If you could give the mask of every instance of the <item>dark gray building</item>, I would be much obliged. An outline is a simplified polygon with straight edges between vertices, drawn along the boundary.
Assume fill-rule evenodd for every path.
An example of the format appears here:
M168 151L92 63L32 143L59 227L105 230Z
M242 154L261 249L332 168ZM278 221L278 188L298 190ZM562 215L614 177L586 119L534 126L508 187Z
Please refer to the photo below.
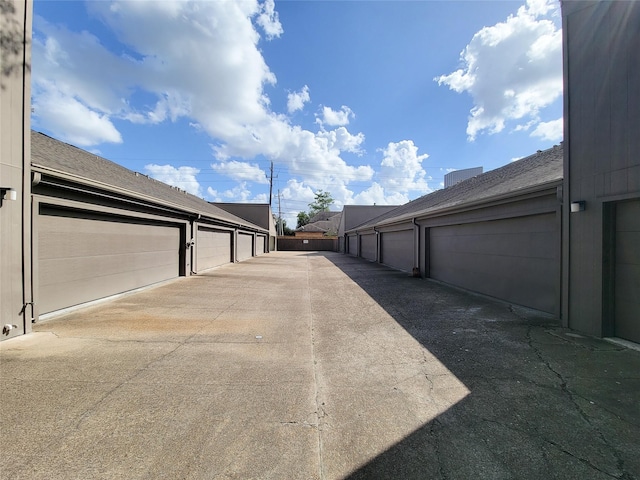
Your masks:
M563 147L557 146L416 199L348 231L349 243L355 242L360 248L348 253L395 268L518 304L560 315L561 261L561 220Z
M565 194L563 240L563 317L568 327L597 336L613 336L640 343L640 56L640 1L567 1L562 3L564 48Z

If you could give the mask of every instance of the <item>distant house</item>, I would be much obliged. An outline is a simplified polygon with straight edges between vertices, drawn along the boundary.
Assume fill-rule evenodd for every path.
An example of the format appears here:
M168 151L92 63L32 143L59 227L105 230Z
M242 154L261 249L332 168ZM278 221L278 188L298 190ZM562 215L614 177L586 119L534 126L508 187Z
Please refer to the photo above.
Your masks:
M313 238L336 237L338 233L338 229L342 212L338 212L322 211L313 216L307 224L300 227L295 230L294 235L301 238Z
M516 303L560 315L560 285L562 181L563 147L557 146L550 149L460 182L448 188L436 191L392 210L365 223L346 230L348 253L402 270Z

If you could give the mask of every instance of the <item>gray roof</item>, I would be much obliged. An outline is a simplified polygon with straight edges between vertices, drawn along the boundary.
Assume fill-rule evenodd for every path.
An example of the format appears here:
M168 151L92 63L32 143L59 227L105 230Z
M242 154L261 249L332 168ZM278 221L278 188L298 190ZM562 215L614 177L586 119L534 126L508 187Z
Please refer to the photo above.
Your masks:
M561 181L563 177L563 149L562 144L516 161L502 167L484 173L458 183L450 187L436 191L421 197L353 228L349 231L365 229L392 223L411 217L433 214L443 210L458 207L462 208L466 205L501 197L510 194L516 195L520 192L529 190L536 187L542 187L550 183Z
M312 217L310 218L310 222L308 223L312 223L322 221L327 221L334 217L338 215L341 215L341 212L326 211L322 211L317 213Z
M296 231L315 232L323 232L334 235L337 234L342 212L320 212L313 217L312 216L312 221L305 225L296 229Z
M32 131L31 138L31 163L35 170L42 166L46 170L52 170L53 176L57 172L76 176L81 183L89 183L95 187L110 190L118 189L126 191L133 196L149 198L161 205L168 205L176 207L190 213L198 213L206 217L257 230L263 229L215 206L198 197L137 172L132 171L111 161L66 143L57 140L39 132Z

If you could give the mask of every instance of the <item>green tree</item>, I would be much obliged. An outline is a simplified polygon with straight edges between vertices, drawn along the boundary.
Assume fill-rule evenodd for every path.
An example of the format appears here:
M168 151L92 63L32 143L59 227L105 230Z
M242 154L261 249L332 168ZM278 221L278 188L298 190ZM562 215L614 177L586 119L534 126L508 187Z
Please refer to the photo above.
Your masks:
M299 228L309 223L309 219L310 219L309 215L305 212L299 212L297 216L297 227L295 228Z
M329 211L331 205L333 204L334 200L329 192L326 192L322 190L318 190L315 194L315 201L309 204L310 210L308 215L310 219L311 218L320 212Z

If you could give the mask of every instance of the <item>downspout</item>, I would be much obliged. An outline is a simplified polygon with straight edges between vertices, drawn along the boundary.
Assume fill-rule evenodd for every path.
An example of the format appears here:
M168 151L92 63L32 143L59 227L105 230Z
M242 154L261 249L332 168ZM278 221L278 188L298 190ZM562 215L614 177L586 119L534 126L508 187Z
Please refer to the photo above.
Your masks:
M375 233L376 237L376 263L381 263L381 248L380 233L377 228L374 225L373 229Z
M412 223L414 227L414 265L412 273L412 276L417 278L421 276L419 263L420 263L419 247L420 241L420 226L416 221L416 217L412 217Z
M198 228L198 222L201 218L201 214L196 214L195 216L190 218L190 226L191 240L187 243L187 248L190 248L190 268L189 270L191 275L197 275L197 271L193 266L197 267L196 262L196 251L197 247L196 243Z
M31 324L35 322L37 314L34 304L34 295L32 234L31 155L31 138L30 117L31 111L30 107L31 91L30 86L31 76L26 74L28 68L30 73L31 56L30 41L32 34L32 27L33 3L25 0L24 4L22 50L23 72L22 79L22 131L23 135L22 148L22 191L21 234L22 250L21 259L23 315L23 334L30 333L32 329ZM31 314L27 316L27 307L29 307Z

